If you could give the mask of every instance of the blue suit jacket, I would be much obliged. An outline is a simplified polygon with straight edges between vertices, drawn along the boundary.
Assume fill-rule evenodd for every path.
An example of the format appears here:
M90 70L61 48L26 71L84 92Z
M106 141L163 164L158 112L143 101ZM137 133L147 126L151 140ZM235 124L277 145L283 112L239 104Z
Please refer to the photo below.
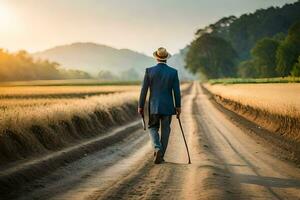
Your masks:
M139 100L139 107L144 109L144 106L147 94L148 88L150 88L150 99L149 97L150 114L172 115L176 114L175 107L181 107L181 100L180 87L177 70L168 66L167 64L163 63L158 63L157 65L146 69ZM174 106L173 94L175 100L175 104Z

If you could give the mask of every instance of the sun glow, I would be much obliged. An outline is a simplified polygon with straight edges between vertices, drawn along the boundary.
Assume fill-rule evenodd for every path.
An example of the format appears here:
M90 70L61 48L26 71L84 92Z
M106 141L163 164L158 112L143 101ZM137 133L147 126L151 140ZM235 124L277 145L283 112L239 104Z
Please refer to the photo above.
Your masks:
M0 26L4 27L10 25L11 22L12 24L13 16L13 15L10 9L4 5L1 5L0 3Z

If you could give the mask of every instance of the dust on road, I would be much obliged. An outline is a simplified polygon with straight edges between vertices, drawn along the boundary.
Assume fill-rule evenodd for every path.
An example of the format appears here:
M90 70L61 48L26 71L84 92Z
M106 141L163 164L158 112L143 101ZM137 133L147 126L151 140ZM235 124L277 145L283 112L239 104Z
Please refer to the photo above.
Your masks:
M223 113L216 109L209 99L203 92L199 84L194 83L189 93L183 97L183 109L182 120L191 152L192 164L187 166L187 160L186 151L184 145L176 119L173 119L169 148L166 155L166 163L161 165L155 165L149 164L138 172L107 191L107 193L97 199L209 199L300 199L300 170L292 164L277 159L273 153L248 135L244 133L242 129L233 124Z
M57 176L62 175L63 178L41 189L37 189L22 197L36 197L36 199L146 199L231 199L283 199L300 200L300 169L294 165L278 159L275 154L261 143L248 135L212 104L208 96L204 94L199 84L196 81L183 97L183 111L181 117L191 155L192 164L188 165L188 160L183 140L177 120L173 117L170 139L164 163L159 165L152 164L152 153L148 139L142 139L147 133L140 130L130 139L122 141L114 152L124 152L114 156L112 150L106 150L87 157L86 162L82 160L77 162L76 167L67 166L75 173L63 176L63 169L52 174ZM72 177L85 174L82 178L66 181L67 177ZM87 162L91 163L93 167L88 167ZM135 140L141 141L133 145ZM44 196L40 194L49 194Z

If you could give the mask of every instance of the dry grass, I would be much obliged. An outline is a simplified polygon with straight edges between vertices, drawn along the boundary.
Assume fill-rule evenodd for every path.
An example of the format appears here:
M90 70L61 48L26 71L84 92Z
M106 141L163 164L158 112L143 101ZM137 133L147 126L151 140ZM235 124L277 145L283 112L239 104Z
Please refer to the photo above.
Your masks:
M38 107L42 107L55 104L66 104L71 101L74 100L79 99L77 98L37 98L33 99L27 98L29 99L19 98L13 98L11 99L0 99L0 111L3 110L14 109L17 107L27 107L29 110L32 106L34 108Z
M0 99L11 98L67 98L82 97L95 95L111 93L129 91L134 91L138 90L139 86L135 85L125 86L124 84L119 86L19 86L21 87L16 86L10 87L12 86L0 86Z
M59 103L26 107L13 106L8 109L1 110L0 123L0 164L2 164L29 157L50 151L54 151L78 142L82 139L92 137L101 133L114 126L117 126L130 121L137 117L136 111L138 92L125 92L120 93L97 96L84 99L74 99L66 101L64 100Z
M61 86L57 87L53 86L44 87L0 87L0 110L6 110L18 107L26 107L29 109L34 108L35 110L38 106L40 110L44 106L55 105L66 105L75 100L82 99L89 99L92 97L96 97L116 93L128 92L132 91L132 92L140 90L140 86L76 86ZM187 90L190 85L189 83L181 84L181 91Z
M109 128L131 121L138 116L136 112L138 93L138 86L87 86L55 86L31 87L21 87L1 87L0 90L2 97L0 101L0 164L3 164L47 152L57 150L78 142L82 139L92 137L105 131ZM62 94L68 94L69 96L62 96ZM11 98L16 95L18 98ZM38 97L43 94L43 98ZM56 95L55 99L51 95ZM80 97L84 94L84 98ZM97 95L98 93L103 95Z
M211 84L248 84L253 83L251 84L268 83L300 83L300 77L275 77L271 78L233 78L215 79L210 79L209 82Z
M135 91L139 91L141 85L123 85L113 86L115 85L109 86L106 85L102 86L0 86L0 100L7 99L13 99L13 101L16 99L33 99L33 100L41 98L49 99L56 98L85 98L91 96L121 92ZM181 84L181 89L184 90L189 86L189 83ZM0 104L1 107L1 101Z
M252 84L216 85L205 84L204 87L213 94L216 101L228 109L235 112L240 115L257 124L258 126L266 129L273 133L275 133L284 140L288 141L289 144L300 145L300 84L294 83L287 83L285 84Z
M281 115L300 116L300 84L295 83L283 84L241 84L223 85L219 84L215 85L206 84L205 86L209 91L222 97L228 99L235 101L244 105L248 105L252 107L263 109L272 113Z
M136 112L140 86L134 85L127 86L120 85L116 86L28 86L0 87L0 165L15 161L24 158L32 157L50 151L56 151L69 145L78 143L83 139L95 136L106 131L113 126L118 126L133 120L138 116ZM190 85L187 83L180 86L183 91L188 89Z
M17 129L20 127L25 127L32 124L39 125L45 125L55 123L60 120L67 120L72 118L73 116L88 117L89 114L94 112L98 110L105 111L109 109L127 104L132 102L137 103L137 92L125 92L118 94L111 94L92 97L85 99L65 99L55 100L53 104L49 104L47 100L46 101L36 100L39 102L37 106L33 100L33 104L29 106L31 108L20 106L15 106L15 102L12 102L12 105L5 109L1 111L0 122L0 130L9 129ZM29 100L23 100L27 102Z
M139 81L116 81L118 80L112 81L106 81L95 79L69 79L65 80L34 80L20 81L16 81L0 82L0 86L110 86L115 85L113 86L128 85L139 85L142 83Z

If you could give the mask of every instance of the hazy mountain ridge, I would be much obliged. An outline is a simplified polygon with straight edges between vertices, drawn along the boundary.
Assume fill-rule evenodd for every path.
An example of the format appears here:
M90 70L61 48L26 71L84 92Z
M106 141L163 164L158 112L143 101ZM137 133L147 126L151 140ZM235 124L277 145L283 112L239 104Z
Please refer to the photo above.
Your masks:
M133 77L141 78L144 72L145 68L155 65L155 61L153 58L141 53L133 51L129 49L118 49L104 45L93 43L72 43L74 44L57 46L56 47L32 54L36 58L47 59L60 63L64 68L71 69L77 69L82 70L88 72L95 77L100 71L110 71L113 75L121 76L125 73L130 73ZM184 60L181 54L174 54L169 61L170 65L178 69L181 76L186 77L187 73L184 67ZM124 77L128 77L128 74L127 75Z

